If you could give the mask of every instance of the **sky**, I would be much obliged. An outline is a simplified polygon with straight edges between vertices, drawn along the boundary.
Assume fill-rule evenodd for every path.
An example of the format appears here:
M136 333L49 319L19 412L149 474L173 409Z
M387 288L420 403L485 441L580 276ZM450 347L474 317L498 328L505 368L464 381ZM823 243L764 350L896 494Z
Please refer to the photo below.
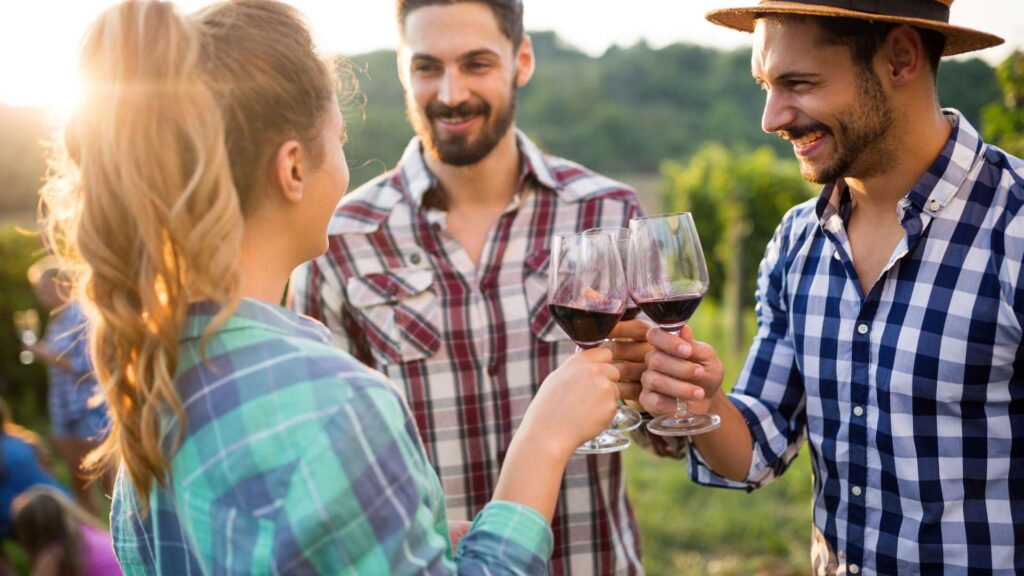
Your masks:
M655 48L679 41L727 49L750 46L750 36L712 25L703 19L703 13L713 8L752 5L755 0L630 0L626 3L609 0L524 0L526 30L554 30L562 39L596 57L611 45L630 46L642 39ZM0 103L19 105L38 105L67 110L74 98L76 49L89 23L116 0L7 0L0 13ZM319 48L326 53L355 54L380 49L393 49L397 43L392 0L291 0L308 18ZM1016 48L1024 49L1024 0L958 0L952 5L951 20L955 24L994 33L1008 40L1005 46L976 53L994 66ZM178 0L182 10L189 11L209 3L208 0Z

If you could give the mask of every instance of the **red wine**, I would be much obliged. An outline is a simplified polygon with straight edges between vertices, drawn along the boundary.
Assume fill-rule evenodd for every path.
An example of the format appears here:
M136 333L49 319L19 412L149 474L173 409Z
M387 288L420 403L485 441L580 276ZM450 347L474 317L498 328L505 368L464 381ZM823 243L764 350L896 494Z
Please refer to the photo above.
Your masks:
M695 294L677 297L644 301L637 301L638 305L642 311L663 329L671 331L681 328L690 318L698 307L704 294Z
M635 319L639 315L640 311L639 307L635 306L627 308L621 317L621 321L627 321Z
M553 317L562 329L582 348L592 348L603 342L620 319L620 314L586 310L560 305L550 304L549 309Z

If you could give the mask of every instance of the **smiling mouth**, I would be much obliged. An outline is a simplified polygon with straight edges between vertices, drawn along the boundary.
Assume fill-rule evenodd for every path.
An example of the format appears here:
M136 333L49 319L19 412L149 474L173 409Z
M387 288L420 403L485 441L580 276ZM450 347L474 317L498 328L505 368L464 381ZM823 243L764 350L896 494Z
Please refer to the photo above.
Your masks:
M797 138L790 138L791 143L798 148L805 148L815 143L823 137L825 136L825 132L819 130L817 131L811 131Z
M447 117L437 118L437 121L443 124L448 125L460 125L466 123L478 116L474 114L475 115L461 116L453 116Z

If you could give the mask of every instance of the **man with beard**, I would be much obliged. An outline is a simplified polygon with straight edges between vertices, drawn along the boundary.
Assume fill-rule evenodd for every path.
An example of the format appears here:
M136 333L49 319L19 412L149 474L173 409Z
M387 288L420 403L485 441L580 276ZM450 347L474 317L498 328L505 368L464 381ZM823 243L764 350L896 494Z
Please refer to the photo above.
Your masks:
M398 0L397 13L400 36L398 64L409 116L416 133L396 168L345 197L330 226L330 247L326 255L301 268L292 279L292 306L326 323L343 347L401 384L431 461L443 483L449 517L469 521L490 500L509 442L541 380L575 352L575 345L555 324L547 308L547 267L553 236L598 227L623 227L640 211L635 191L566 160L544 154L514 125L517 90L528 82L535 66L531 41L523 32L523 8L520 0ZM641 574L638 528L628 498L619 454L574 456L569 464L552 526L554 541L551 569L556 574ZM619 365L625 379L638 380L643 365ZM645 334L645 325L623 323L624 336Z
M956 111L939 109L935 77L940 57L999 45L1001 38L948 24L950 0L787 0L763 0L755 7L712 11L711 22L754 33L752 75L767 93L761 127L791 142L805 179L825 185L819 198L796 207L783 218L760 266L757 296L758 331L733 393L722 392L723 367L714 350L686 329L680 339L654 328L646 336L657 349L649 354L640 401L652 414L672 411L676 397L687 400L692 412L716 412L723 421L716 431L691 438L690 475L699 483L752 490L774 481L793 462L806 436L815 477L812 564L817 574L1019 573L1024 567L1024 271L1024 163L983 142L969 122Z

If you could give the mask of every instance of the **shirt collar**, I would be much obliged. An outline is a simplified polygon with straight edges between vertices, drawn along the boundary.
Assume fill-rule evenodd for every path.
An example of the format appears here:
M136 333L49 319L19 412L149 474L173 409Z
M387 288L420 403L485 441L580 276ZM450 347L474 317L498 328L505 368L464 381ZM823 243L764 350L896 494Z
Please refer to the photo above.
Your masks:
M422 206L423 199L427 192L437 185L436 177L431 173L423 158L424 150L420 137L414 137L407 146L400 160L400 173L402 184L409 201L418 208ZM522 158L520 178L520 189L531 176L545 188L561 193L562 190L553 174L552 170L541 150L521 131L516 128L516 141Z
M322 324L311 318L303 316L282 307L243 297L236 308L223 326L218 330L218 334L255 328L272 331L291 336L305 336L327 344L331 343L331 335ZM182 341L200 339L220 309L220 305L211 301L203 301L190 304L181 336Z
M952 125L951 133L942 151L914 186L900 202L901 210L912 205L919 212L923 211L933 215L938 214L950 201L968 178L972 167L981 154L983 142L975 129L960 112L952 109L944 109L943 114ZM816 212L820 223L824 228L833 216L839 216L844 220L848 208L849 196L845 182L841 180L823 187L816 206Z

